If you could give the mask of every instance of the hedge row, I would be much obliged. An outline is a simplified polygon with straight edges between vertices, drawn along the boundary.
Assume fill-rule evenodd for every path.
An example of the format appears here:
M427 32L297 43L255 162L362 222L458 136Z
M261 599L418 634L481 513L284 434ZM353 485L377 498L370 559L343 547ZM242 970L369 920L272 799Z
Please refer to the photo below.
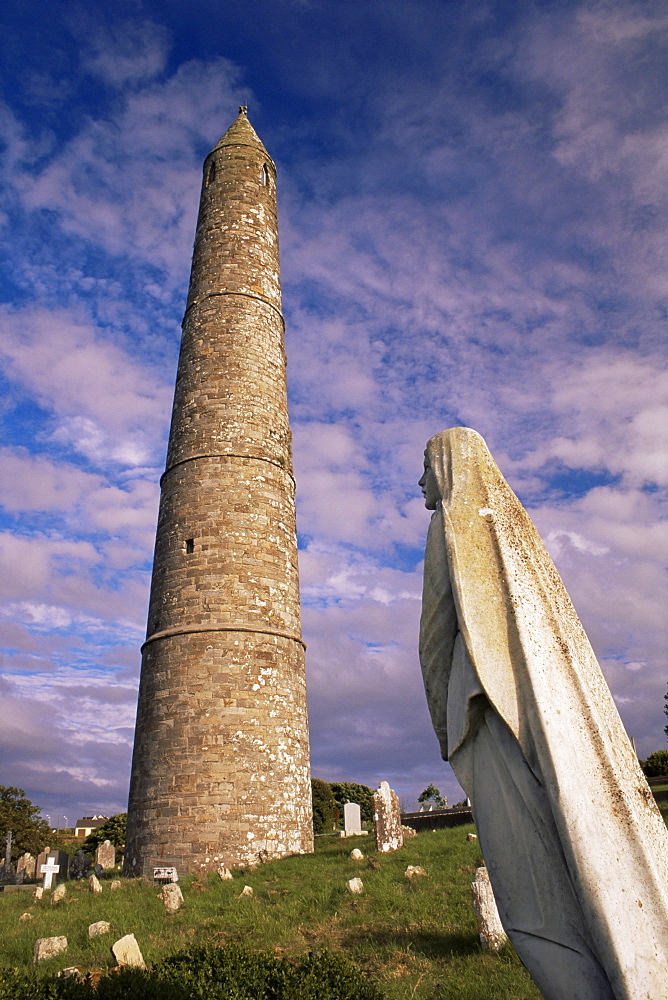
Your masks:
M72 977L40 977L11 969L0 969L0 1000L155 1000L156 996L163 1000L383 1000L383 994L361 969L345 957L325 952L307 955L297 960L283 959L231 945L224 948L209 946L189 949L167 958L152 970L126 969L110 973L94 984L89 978L79 981Z

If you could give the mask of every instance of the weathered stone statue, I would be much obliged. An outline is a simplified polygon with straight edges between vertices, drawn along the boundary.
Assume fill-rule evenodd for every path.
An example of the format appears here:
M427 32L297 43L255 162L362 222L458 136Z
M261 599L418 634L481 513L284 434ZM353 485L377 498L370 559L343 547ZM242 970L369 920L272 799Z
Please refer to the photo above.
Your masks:
M420 657L429 708L441 750L473 804L479 839L505 931L546 1000L655 1000L668 994L668 833L642 773L586 635L557 572L527 513L503 478L480 435L466 427L436 434L428 443L421 485L427 508L433 510L426 547L420 641Z

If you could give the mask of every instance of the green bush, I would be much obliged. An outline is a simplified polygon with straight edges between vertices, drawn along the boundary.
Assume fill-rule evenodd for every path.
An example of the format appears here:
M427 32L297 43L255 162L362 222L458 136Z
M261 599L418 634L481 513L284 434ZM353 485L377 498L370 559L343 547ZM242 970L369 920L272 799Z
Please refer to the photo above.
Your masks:
M219 948L208 946L190 949L167 958L151 971L124 969L104 977L95 986L89 979L79 982L72 978L39 978L34 974L24 974L11 969L0 969L0 1000L154 1000L157 996L162 1000L383 1000L383 994L361 969L345 957L324 952L307 955L299 960L280 959L265 953L256 953L235 945Z
M314 834L330 833L336 828L339 815L336 802L330 785L326 781L317 778L311 780Z
M642 769L647 777L652 777L668 775L668 750L658 750L648 756L646 760L640 762Z
M117 848L121 848L125 846L127 823L127 813L123 813L114 815L105 821L103 825L96 829L88 836L84 842L84 849L93 854L98 846L108 839Z
M362 823L372 824L374 811L373 802L373 789L365 785L352 782L333 782L330 786L335 800L342 816L344 805L348 802L357 803L360 807Z

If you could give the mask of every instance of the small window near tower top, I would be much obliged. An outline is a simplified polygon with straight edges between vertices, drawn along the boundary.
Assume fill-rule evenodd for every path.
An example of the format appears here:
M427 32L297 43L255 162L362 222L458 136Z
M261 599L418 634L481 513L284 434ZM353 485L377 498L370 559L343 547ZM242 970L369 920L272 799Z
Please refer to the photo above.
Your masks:
M215 161L212 161L209 168L207 181L207 185L211 184L215 181L216 171L216 165Z
M185 550L186 554L192 554L194 551L194 539L190 538L185 541Z
M265 186L267 186L269 182L269 177L266 165L263 165L260 175L260 183Z

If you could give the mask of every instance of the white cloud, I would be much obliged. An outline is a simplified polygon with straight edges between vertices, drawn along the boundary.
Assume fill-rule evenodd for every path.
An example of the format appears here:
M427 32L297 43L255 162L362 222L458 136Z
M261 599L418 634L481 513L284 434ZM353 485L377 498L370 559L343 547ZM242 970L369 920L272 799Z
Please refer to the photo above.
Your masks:
M96 26L91 33L89 29L83 34L81 56L82 65L89 71L114 86L150 79L164 71L169 51L169 34L165 26L147 21L127 21L122 24L108 25L103 28ZM77 28L73 21L72 27Z
M155 372L114 344L102 337L82 310L50 309L43 307L27 307L20 310L1 309L2 341L0 348L7 374L44 407L54 412L55 422L51 434L53 440L83 454L98 466L114 463L145 465L163 436L172 389L158 380Z

